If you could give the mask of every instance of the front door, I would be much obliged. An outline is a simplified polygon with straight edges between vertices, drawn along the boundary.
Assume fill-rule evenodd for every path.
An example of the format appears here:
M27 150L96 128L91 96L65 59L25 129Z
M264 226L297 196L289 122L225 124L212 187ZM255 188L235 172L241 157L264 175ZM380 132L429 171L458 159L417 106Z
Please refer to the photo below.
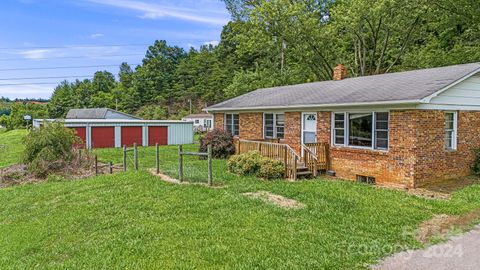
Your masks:
M316 141L316 136L317 118L317 114L315 113L302 113L302 143L304 144L311 143L315 143Z

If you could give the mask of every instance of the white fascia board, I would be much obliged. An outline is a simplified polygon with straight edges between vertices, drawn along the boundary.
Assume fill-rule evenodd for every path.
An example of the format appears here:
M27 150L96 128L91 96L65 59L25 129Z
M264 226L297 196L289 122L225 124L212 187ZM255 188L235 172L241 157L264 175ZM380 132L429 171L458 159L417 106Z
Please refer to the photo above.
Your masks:
M448 104L421 104L417 106L416 105L416 109L423 110L432 110L461 111L480 111L480 106L472 105L468 105Z
M422 100L403 100L401 101L381 101L375 102L353 103L343 103L311 105L302 105L280 106L264 106L254 107L232 108L215 108L205 109L206 111L215 112L245 111L262 111L271 110L286 111L313 110L317 111L328 110L335 109L333 108L357 107L387 106L413 108L415 107L415 105L423 103Z
M461 78L447 86L424 98L421 101L421 103L430 103L433 98L436 97L442 93L446 91L456 85L462 82L480 72L480 68L479 68L474 71Z

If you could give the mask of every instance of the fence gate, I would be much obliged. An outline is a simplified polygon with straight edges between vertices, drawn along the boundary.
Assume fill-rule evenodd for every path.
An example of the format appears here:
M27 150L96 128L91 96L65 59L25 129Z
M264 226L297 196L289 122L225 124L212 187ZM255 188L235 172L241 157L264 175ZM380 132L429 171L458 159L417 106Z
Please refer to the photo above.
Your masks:
M183 172L183 164L184 166L183 157L184 155L199 156L206 156L208 159L208 186L212 186L213 177L212 168L212 150L211 145L207 145L207 153L199 152L184 152L183 150L183 146L179 144L179 181L182 182L184 177Z

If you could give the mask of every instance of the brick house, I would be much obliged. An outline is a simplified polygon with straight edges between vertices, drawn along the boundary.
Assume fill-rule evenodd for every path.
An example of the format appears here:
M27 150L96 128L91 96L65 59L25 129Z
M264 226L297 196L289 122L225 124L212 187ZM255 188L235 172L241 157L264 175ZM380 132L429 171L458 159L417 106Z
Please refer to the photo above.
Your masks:
M468 64L346 79L346 70L342 64L334 69L334 80L261 89L237 97L209 107L204 110L214 115L214 127L227 130L240 140L269 140L274 139L289 146L300 156L306 143L325 143L329 145L330 168L338 177L355 180L373 179L377 184L407 187L418 187L430 182L469 175L474 158L473 150L480 147L480 63Z

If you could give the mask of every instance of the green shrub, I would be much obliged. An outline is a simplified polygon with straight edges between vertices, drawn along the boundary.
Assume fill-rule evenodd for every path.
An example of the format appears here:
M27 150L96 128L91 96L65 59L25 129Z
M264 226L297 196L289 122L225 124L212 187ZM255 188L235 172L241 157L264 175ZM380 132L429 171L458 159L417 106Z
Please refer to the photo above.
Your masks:
M227 165L229 171L236 174L243 175L256 175L260 169L261 161L263 157L261 156L260 152L256 151L251 151L246 153L238 155L233 156L228 160Z
M23 156L23 160L31 173L38 177L46 177L50 172L62 169L70 163L74 156L73 146L77 143L80 143L72 130L65 128L62 123L54 123L50 124L46 123L41 129L32 129L25 139L25 148Z
M223 158L223 159L227 158L235 153L235 147L233 143L233 137L227 132L220 129L214 129L209 132L200 138L200 143L199 152L207 152L207 147L210 143L212 146L212 156L215 158Z
M474 164L472 168L474 174L480 176L480 149L476 149L475 151L474 149L475 155L475 160Z
M283 177L285 169L283 163L277 160L267 158L263 158L260 165L260 169L258 173L258 177L266 179L278 179Z
M230 172L240 175L251 175L266 179L277 179L283 177L284 168L283 164L279 161L268 158L262 156L259 151L251 151L246 153L230 157L227 163L227 167Z

